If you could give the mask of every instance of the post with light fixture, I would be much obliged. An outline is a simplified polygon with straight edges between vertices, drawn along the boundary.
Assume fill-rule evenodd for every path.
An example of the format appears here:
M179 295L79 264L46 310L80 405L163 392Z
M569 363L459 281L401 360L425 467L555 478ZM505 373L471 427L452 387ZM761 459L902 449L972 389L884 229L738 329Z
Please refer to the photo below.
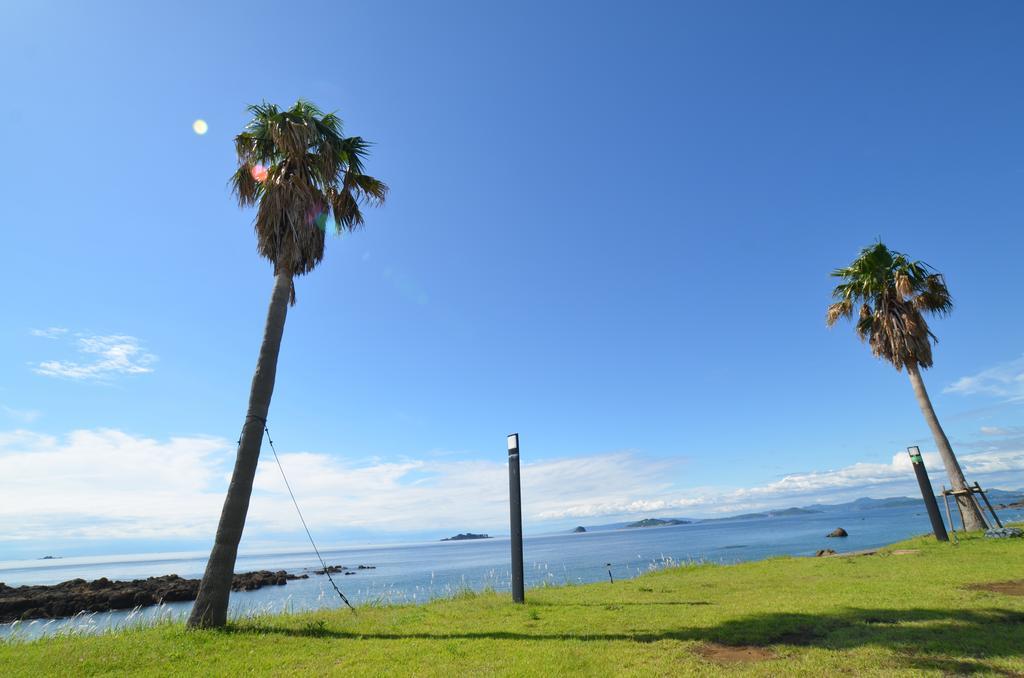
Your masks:
M936 539L943 542L948 542L949 538L941 516L920 450L918 446L907 447L917 479Z
M524 579L521 500L519 447L518 433L507 436L509 475L511 546L512 594L514 603L524 603L525 599L524 590Z

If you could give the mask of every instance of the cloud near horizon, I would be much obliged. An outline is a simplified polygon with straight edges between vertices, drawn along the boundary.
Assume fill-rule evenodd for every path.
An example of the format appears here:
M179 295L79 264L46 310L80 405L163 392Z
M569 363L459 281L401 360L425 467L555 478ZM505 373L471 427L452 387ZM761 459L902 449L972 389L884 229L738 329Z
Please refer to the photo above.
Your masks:
M235 452L232 441L206 436L177 437L162 441L108 429L75 431L61 438L21 430L0 434L0 543L31 540L124 539L209 539L215 529ZM914 494L916 490L907 453L900 451L887 463L860 463L834 470L790 474L770 483L746 488L684 488L668 480L677 460L647 459L633 452L604 453L580 458L543 460L523 465L524 513L528 529L543 530L545 522L637 516L653 513L707 515L825 502L839 502L866 495ZM342 528L393 534L468 529L502 530L507 524L507 469L501 462L412 459L389 462L350 462L329 454L285 451L280 458L313 532L323 534ZM246 531L246 539L264 539L273 534L302 534L279 470L270 457L259 464ZM1018 487L1024 475L1024 449L960 455L969 478ZM924 455L937 485L945 478L937 453Z

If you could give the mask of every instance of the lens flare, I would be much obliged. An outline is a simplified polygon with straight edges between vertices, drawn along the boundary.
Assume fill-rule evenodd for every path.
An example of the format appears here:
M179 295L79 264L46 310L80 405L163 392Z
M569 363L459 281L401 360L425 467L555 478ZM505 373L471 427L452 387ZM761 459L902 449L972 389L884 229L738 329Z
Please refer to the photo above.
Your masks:
M193 131L198 135L204 135L208 131L208 127L207 122L201 119L198 119L193 122L192 127Z
M306 217L307 224L311 225L315 225L321 230L326 232L328 213L326 207L321 204L313 205L307 210Z
M268 174L267 168L259 164L255 164L250 170L251 175L255 181L262 183L266 181Z

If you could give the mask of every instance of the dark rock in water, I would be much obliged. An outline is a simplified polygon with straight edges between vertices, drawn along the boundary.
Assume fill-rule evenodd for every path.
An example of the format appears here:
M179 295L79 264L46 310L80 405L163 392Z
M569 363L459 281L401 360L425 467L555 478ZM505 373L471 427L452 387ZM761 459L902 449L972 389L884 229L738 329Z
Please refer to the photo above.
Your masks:
M40 558L42 560L60 559L62 557L50 555L47 555Z
M1024 532L1020 529L1012 527L1005 527L1001 528L995 528L987 530L985 533L985 538L1017 538L1024 537Z
M827 535L826 536L830 538L839 537L847 537L848 535L847 531L841 527L836 529Z
M577 526L573 531L573 533L585 533L588 531L582 526Z
M198 590L200 579L185 579L174 574L130 581L113 581L103 578L88 582L82 579L75 579L54 585L10 587L0 583L0 624L22 619L67 617L83 612L95 612L151 606L165 602L177 602L195 600ZM295 575L283 571L259 571L235 575L232 584L233 591L249 591L272 585L283 585L289 580L308 578L308 575Z
M231 590L238 591L244 590L247 591L256 590L265 586L278 585L278 586L286 584L290 580L308 578L308 575L296 575L290 574L283 570L274 572L266 571L253 572L242 574L235 574Z
M338 573L347 570L347 567L339 565L328 565L325 569L315 570L314 573L315 574L321 575L329 573Z
M817 550L816 557L820 557L834 555L836 554L836 551L832 549L825 549L821 550Z
M442 539L439 541L459 541L463 540L486 539L492 538L486 534L465 533L461 533L451 537Z
M356 574L355 570L367 570L376 569L376 566L373 566L361 564L352 569L342 565L330 565L326 567L326 569L315 570L314 573L320 575L330 573L342 573L346 575Z

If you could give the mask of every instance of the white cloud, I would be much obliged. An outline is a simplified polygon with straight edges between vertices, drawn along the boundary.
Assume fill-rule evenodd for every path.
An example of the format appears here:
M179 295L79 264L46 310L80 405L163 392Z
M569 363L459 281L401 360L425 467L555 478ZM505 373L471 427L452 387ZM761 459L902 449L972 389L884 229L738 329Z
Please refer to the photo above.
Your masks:
M77 348L80 353L95 357L89 363L53 360L41 362L33 369L37 374L80 380L102 380L118 374L140 374L153 372L152 364L158 359L155 355L144 350L136 337L125 335L96 335L86 336L78 335Z
M223 460L231 451L226 441L206 437L174 438L164 442L132 436L115 430L75 431L62 439L22 430L0 434L0 541L33 538L159 538L209 535L223 497L218 486L223 486Z
M965 376L945 388L943 392L969 395L980 394L1008 398L1012 400L1024 399L1024 356L1014 360L1000 364L971 376Z
M25 423L31 423L41 416L41 412L37 410L25 409L18 409L10 407L4 404L0 404L0 411L10 418Z
M67 328L52 327L44 329L34 329L30 330L30 335L43 338L54 339L59 338L68 332Z
M233 441L203 436L181 437L160 441L113 430L79 430L61 438L21 430L0 434L0 543L27 540L212 538L236 451ZM770 483L746 488L684 488L669 480L679 461L646 459L630 451L526 463L522 470L526 529L543 530L545 521L579 519L598 520L636 514L702 515L846 500L865 495L909 495L917 492L907 453L897 452L889 463L858 463L836 470L791 474ZM281 459L310 527L319 535L336 534L342 529L360 529L383 533L507 530L507 465L498 461L444 461L437 458L350 462L333 455L305 452L282 452ZM246 540L259 540L286 533L301 539L301 529L272 456L265 456L258 467L246 530ZM1024 451L1001 451L960 455L967 476L989 486L994 479L1020 478L1024 468ZM944 481L944 471L936 453L924 455L935 483Z
M980 427L980 432L985 435L994 436L998 436L1009 435L1011 432L1007 429L1001 427L987 426Z
M771 483L747 488L693 490L682 493L675 489L662 495L617 502L571 504L544 512L539 516L546 519L575 518L671 511L698 510L703 513L725 513L776 508L801 504L842 502L868 494L889 493L894 494L912 494L914 477L909 457L905 451L894 454L890 463L858 463L836 470L791 474ZM971 454L960 454L958 458L966 475L973 480L983 476L998 476L1016 478L1013 482L1021 482L1020 475L1024 470L1024 451L997 451ZM938 485L946 481L944 469L938 453L925 453L924 458L933 482Z
M0 543L6 540L94 538L113 539L209 538L213 535L234 457L234 443L214 437L185 437L159 441L114 430L80 430L61 438L21 430L0 434ZM342 527L398 533L431 530L499 529L507 523L507 466L499 462L416 460L351 463L330 455L300 452L282 453L280 458L310 526L320 533ZM617 503L628 497L667 490L658 464L639 464L628 452L529 464L523 467L527 517L533 517L567 503ZM283 532L299 535L299 522L272 456L264 456L258 468L246 531L249 539Z
M281 460L304 513L320 524L342 522L347 526L388 531L487 529L507 524L507 467L503 462L411 460L396 463L348 464L330 455L307 453L281 454ZM525 518L543 520L546 514L569 504L619 504L634 496L666 491L669 486L662 480L664 469L657 461L640 465L631 453L610 453L575 459L559 459L525 464L522 470ZM278 498L275 502L253 499L256 518L279 529L294 529L295 517L279 508L288 497L276 465L270 459L261 463L254 486L266 498Z

